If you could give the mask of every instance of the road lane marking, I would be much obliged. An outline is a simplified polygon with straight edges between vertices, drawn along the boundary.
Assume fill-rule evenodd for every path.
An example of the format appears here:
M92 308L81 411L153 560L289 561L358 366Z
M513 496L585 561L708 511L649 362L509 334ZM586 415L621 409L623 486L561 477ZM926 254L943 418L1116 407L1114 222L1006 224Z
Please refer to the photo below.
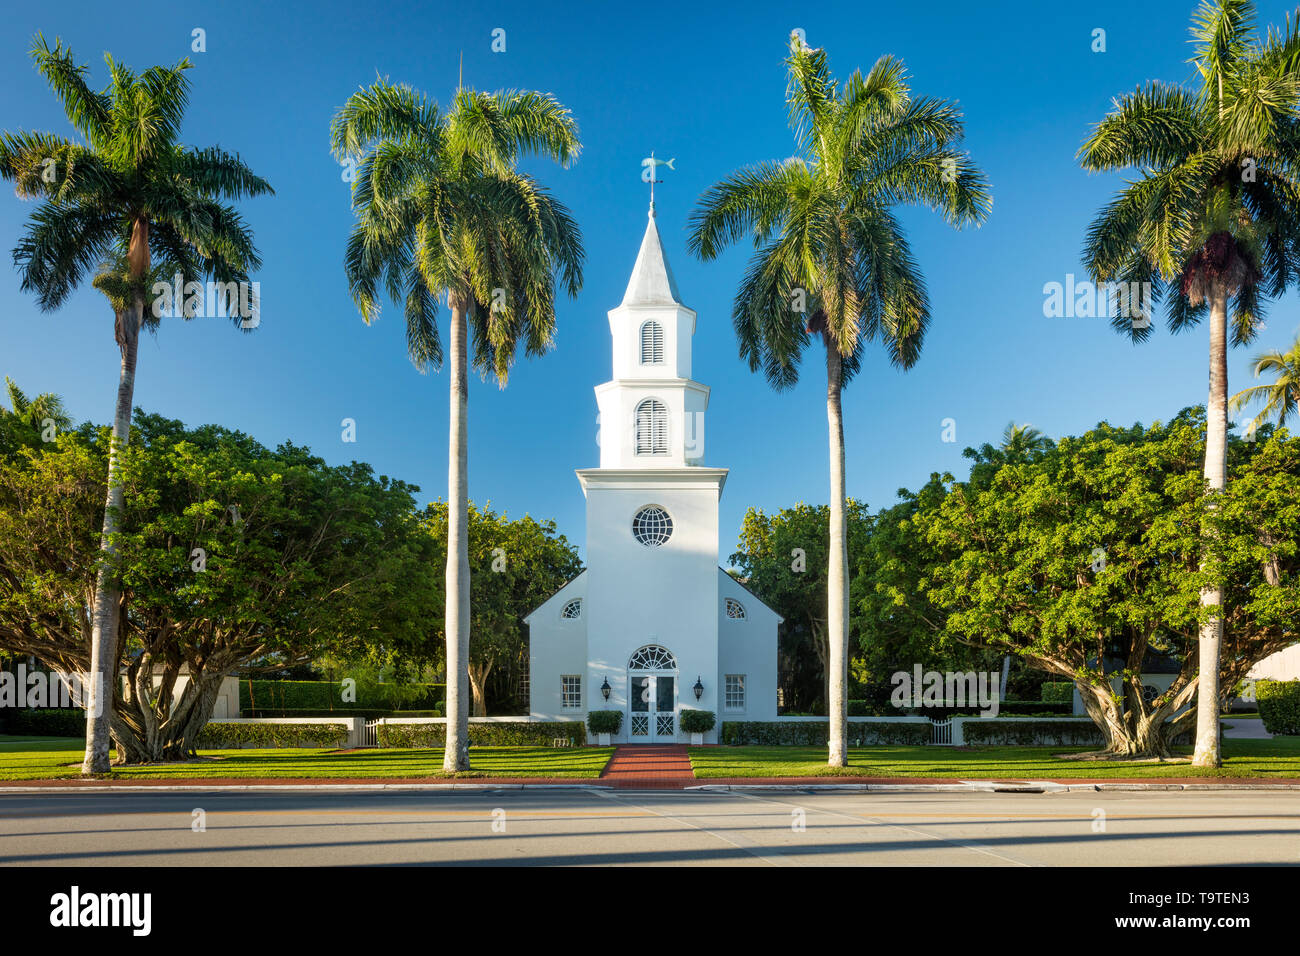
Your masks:
M770 866L804 865L799 859L773 859L758 852L757 845L742 838L735 839L677 816L632 803L623 797L609 791L597 791L598 794L606 799L613 800L699 831L746 852Z
M979 843L955 840L914 828L894 823L884 822L882 816L871 814L850 814L827 810L814 806L803 807L801 805L741 792L739 795L747 799L801 809L856 822L860 819L876 821L878 825L925 837L929 839L993 857L1018 866L1029 867L1043 865L1028 862L997 852Z

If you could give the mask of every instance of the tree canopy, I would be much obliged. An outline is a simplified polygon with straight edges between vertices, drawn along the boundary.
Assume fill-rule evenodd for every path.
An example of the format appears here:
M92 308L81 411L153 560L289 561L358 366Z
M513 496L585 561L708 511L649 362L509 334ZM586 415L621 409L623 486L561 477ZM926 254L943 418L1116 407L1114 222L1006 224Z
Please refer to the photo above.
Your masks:
M118 650L125 682L115 689L111 726L121 761L174 758L190 753L224 675L249 662L272 660L283 666L366 645L411 641L438 611L432 601L432 544L419 528L410 485L375 474L366 463L330 466L303 447L287 443L271 450L242 433L215 426L190 427L159 416L141 413L122 467L128 494L117 541L121 571L122 639ZM0 458L0 646L33 655L49 667L85 672L89 665L91 619L109 441L109 430L84 425L50 443L22 447ZM178 692L177 677L192 678Z

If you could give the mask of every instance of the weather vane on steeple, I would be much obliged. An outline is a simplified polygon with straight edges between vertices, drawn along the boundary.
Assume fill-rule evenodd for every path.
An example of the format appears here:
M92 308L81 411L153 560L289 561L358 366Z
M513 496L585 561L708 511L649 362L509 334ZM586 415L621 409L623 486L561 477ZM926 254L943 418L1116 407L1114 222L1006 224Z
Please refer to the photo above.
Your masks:
M652 216L654 212L654 185L664 181L656 179L656 167L665 166L669 169L676 169L673 165L675 158L666 161L656 159L653 150L650 156L642 160L641 164L643 168L642 180L650 184L650 211Z

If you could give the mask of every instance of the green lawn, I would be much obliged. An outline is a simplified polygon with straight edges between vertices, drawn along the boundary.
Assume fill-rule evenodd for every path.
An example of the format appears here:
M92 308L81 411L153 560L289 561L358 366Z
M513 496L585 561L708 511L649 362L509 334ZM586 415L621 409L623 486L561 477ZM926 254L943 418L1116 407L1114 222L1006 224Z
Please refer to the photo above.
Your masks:
M967 749L929 746L893 746L850 748L849 768L827 768L825 747L722 747L690 748L690 756L696 778L724 778L825 776L916 777L1044 779L1061 778L1224 777L1300 778L1300 737L1264 739L1225 739L1223 767L1216 770L1196 769L1185 763L1149 764L1059 760L1053 755L1085 751L1090 748L998 746ZM1190 755L1190 747L1175 750Z
M471 750L472 772L455 775L442 774L442 749L370 749L346 753L325 749L257 749L201 751L199 761L115 769L109 776L114 779L167 778L451 778L458 779L508 777L598 778L613 752L613 747L562 748L500 747ZM0 737L0 780L29 780L79 776L84 747L81 741L70 738Z

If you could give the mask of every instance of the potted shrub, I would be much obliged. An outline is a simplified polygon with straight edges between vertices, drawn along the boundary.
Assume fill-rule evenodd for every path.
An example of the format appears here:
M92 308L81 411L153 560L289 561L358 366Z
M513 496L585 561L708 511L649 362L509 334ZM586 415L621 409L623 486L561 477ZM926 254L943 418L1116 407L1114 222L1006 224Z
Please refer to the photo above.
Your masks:
M716 720L714 712L710 711L691 709L684 709L681 714L680 723L682 731L691 734L691 744L696 746L703 745L703 734L709 732L714 728Z
M589 732L596 735L598 746L609 746L611 742L611 736L620 732L623 716L623 712L619 710L597 710L588 712L587 723Z

